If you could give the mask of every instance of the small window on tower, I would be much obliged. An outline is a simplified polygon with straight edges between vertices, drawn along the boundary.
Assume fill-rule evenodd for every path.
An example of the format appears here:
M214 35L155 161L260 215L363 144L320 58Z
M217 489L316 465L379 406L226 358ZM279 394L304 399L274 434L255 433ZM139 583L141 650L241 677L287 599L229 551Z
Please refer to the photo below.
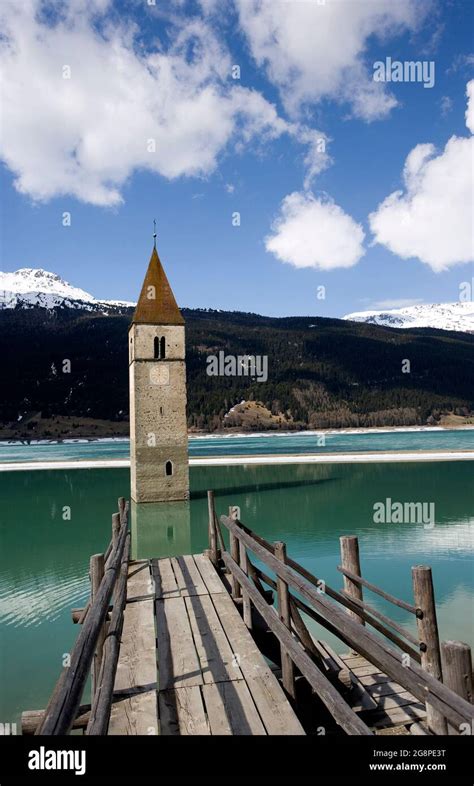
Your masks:
M154 341L154 358L159 360L160 356L160 349L159 338L155 336Z
M166 476L172 476L173 472L173 466L171 461L167 461L165 467L166 472Z
M160 414L162 417L164 413L163 412L163 408L164 407L160 406Z
M166 357L166 346L165 337L163 336L160 340L160 358L163 359Z

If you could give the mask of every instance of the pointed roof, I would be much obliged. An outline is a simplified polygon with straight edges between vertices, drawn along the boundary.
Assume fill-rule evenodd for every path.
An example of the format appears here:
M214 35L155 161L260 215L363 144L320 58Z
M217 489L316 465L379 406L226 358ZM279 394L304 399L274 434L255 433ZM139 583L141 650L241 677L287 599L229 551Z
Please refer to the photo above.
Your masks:
M156 250L154 246L132 322L137 323L168 325L184 325L184 321Z

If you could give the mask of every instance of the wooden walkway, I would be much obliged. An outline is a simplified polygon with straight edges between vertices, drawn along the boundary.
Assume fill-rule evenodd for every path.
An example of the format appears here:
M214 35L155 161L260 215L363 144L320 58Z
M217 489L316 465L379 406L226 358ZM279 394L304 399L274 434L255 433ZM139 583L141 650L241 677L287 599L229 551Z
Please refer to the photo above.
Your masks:
M304 734L303 729L274 674L259 651L224 585L207 556L198 555L130 563L124 624L108 734L161 734L165 735L190 734Z
M355 705L350 701L352 707L364 720L371 729L375 731L406 725L426 720L426 707L420 701L403 687L394 681L366 659L354 653L347 653L340 656L339 660L348 668L357 698Z
M426 720L426 708L418 699L365 658L354 652L338 655L326 641L319 640L314 642L321 656L322 662L328 673L339 675L346 671L345 684L350 683L350 690L343 691L345 699L354 712L360 716L371 730L376 733L381 729L388 729Z
M207 556L201 554L130 563L123 631L108 734L175 734L305 734L276 677L259 651L221 579ZM425 706L366 659L354 653L339 655L324 641L316 641L317 646L329 673L348 669L352 686L346 697L348 704L375 731L424 720L427 716Z
M72 618L81 627L68 664L64 666L46 708L22 713L22 733L62 736L77 728L89 735L281 735L319 734L321 726L331 734L371 735L383 733L446 734L464 734L474 721L471 652L467 643L439 640L430 567L413 566L413 602L394 597L361 576L357 538L348 535L340 538L344 589L335 590L290 557L283 542L270 543L243 525L234 515L216 517L213 491L209 491L209 550L202 554L130 562L131 535L128 525L128 505L122 497L112 518L112 539L106 551L90 558L91 598L83 609L72 609ZM417 634L402 626L364 598L362 587L416 617ZM336 654L327 642L314 639L308 626L311 619L351 649L345 656ZM91 704L80 704L90 672L92 676ZM221 525L229 531L229 549L224 541ZM443 653L443 681L441 677L441 649Z

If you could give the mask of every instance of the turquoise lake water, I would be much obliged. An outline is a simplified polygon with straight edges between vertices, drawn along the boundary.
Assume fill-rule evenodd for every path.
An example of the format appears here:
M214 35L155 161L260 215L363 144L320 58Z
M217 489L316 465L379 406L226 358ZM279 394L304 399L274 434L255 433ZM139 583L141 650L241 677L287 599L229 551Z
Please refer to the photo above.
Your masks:
M154 555L200 551L207 546L207 489L215 489L218 514L226 513L230 504L240 505L242 521L270 541L285 540L289 555L338 590L343 582L336 568L339 561L339 537L344 534L358 534L363 576L397 596L412 601L411 566L420 563L432 565L441 638L461 639L474 645L472 615L474 596L473 564L474 536L474 461L423 461L421 454L419 463L251 465L191 468L191 503L172 519L141 521L137 536L136 519L132 521L135 550L152 550ZM71 621L70 608L81 606L89 595L88 566L90 555L104 550L110 538L110 520L119 496L129 496L129 472L125 468L0 472L0 722L19 722L21 710L44 708L60 671L63 655L71 650L79 629ZM414 440L428 449L440 449L440 440L451 441L450 447L472 447L472 432L391 432L387 434L337 435L345 443L344 452L353 452L356 441L361 450L387 449L387 441L413 450ZM428 501L435 505L435 526L429 530L421 524L374 524L373 505L388 498L397 501ZM282 452L300 451L305 444L312 453L308 435L243 438L248 452L274 452L278 443ZM367 592L367 600L415 633L413 617ZM64 449L103 451L105 443L26 447L32 456L45 449L62 459ZM190 450L223 450L222 442L240 448L239 438L192 440ZM348 648L317 629L313 630L343 650ZM71 508L71 520L62 520L64 505ZM112 443L125 453L129 449L127 443Z

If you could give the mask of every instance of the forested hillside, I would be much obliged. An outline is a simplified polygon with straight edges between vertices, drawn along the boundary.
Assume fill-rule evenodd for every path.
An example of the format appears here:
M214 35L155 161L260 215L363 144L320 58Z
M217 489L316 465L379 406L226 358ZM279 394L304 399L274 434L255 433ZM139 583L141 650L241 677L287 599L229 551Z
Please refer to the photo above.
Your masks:
M435 421L443 411L466 415L474 410L474 335L423 328L400 330L368 324L313 317L271 318L242 313L184 310L187 332L188 422L190 429L216 429L313 428L423 424ZM0 414L1 436L35 436L100 435L106 433L126 433L128 416L128 373L127 332L131 315L108 316L68 310L24 309L0 311L0 346L2 362ZM220 351L234 355L268 355L268 380L260 383L247 377L207 376L207 357ZM264 406L243 405L228 413L243 400L261 402ZM402 373L402 364L408 360L411 373ZM63 373L65 359L70 361L70 373ZM111 422L103 432L103 422Z

